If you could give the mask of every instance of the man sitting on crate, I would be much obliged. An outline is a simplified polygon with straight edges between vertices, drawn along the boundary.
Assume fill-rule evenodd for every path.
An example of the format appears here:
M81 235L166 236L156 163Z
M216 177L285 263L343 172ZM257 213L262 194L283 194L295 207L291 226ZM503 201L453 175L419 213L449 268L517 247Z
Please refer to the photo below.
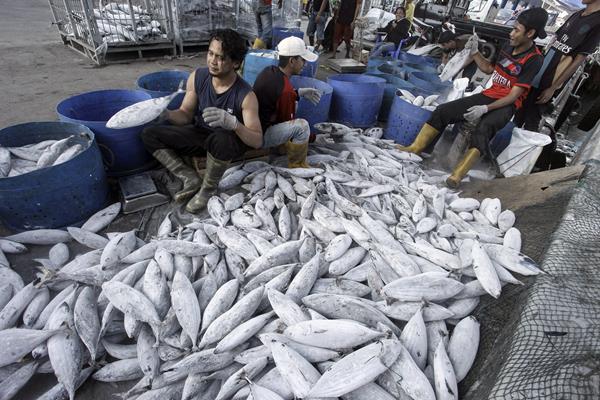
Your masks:
M385 41L382 41L376 44L371 52L370 57L379 57L391 51L391 52L395 51L400 44L401 41L409 37L409 31L411 26L411 22L405 18L405 8L401 6L396 8L395 13L395 19L389 22L381 32L386 34Z
M244 59L247 49L244 39L237 33L230 29L216 31L211 34L207 56L207 67L199 68L191 74L187 82L186 94L179 110L167 111L165 117L172 125L159 125L146 128L141 136L146 147L152 155L177 177L183 181L183 189L175 194L174 199L179 202L184 201L193 196L186 206L187 212L196 213L205 208L209 198L216 192L218 183L232 160L242 156L249 147L259 149L262 144L262 131L258 114L258 101L250 85L235 73ZM198 156L206 156L206 171L203 179L181 159L181 155Z
M521 12L510 34L510 45L502 49L494 65L486 60L478 51L477 36L473 35L472 40L464 47L471 49L471 54L478 66L483 72L492 73L492 86L481 93L440 105L433 113L428 122L424 125L413 143L409 147L398 146L400 150L412 152L417 154L423 151L447 125L467 120L476 124L476 128L472 134L470 147L459 162L446 182L449 187L456 188L467 173L483 153L491 157L488 149L490 140L512 117L516 109L520 108L530 89L532 81L542 66L542 55L533 42L536 37L546 38L545 26L549 15L541 8L533 8Z
M306 63L315 61L319 57L309 50L302 39L295 37L288 37L281 41L277 47L279 58L279 66L268 66L257 77L253 88L259 102L259 115L264 134L262 148L270 148L284 144L287 152L289 168L308 167L306 160L311 127L305 119L294 119L296 104L300 97L304 97L315 105L319 103L321 96L320 90L312 88L301 88L296 91L290 81L290 76L300 74Z

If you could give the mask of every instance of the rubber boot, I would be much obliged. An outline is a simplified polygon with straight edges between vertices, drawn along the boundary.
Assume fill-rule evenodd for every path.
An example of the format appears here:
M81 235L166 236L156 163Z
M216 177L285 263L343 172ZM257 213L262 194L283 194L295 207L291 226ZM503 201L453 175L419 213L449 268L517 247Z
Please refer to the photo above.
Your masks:
M346 45L346 52L345 57L346 59L351 58L350 51L351 53L351 46L347 44Z
M440 132L432 126L426 123L421 129L417 136L411 145L404 147L406 146L397 145L396 147L398 150L410 152L416 154L420 154L435 138Z
M310 167L306 160L307 156L308 148L308 141L303 143L293 143L292 141L288 141L285 145L287 153L288 159L288 168L310 168Z
M256 38L253 44L252 48L255 49L267 49L266 44L262 39L258 38Z
M469 148L465 153L462 158L454 169L451 175L447 178L446 183L448 187L455 189L459 187L460 183L464 177L477 161L480 156L480 151L475 148Z
M183 188L173 196L174 200L177 202L181 202L188 199L196 193L200 188L202 184L202 180L198 175L194 169L186 165L181 158L177 155L175 151L171 149L159 149L154 152L153 156L172 173L183 182Z
M216 193L219 181L229 166L231 161L229 160L225 161L216 159L209 153L207 153L206 168L201 188L187 204L186 207L186 211L194 214L203 210L206 206L210 198Z

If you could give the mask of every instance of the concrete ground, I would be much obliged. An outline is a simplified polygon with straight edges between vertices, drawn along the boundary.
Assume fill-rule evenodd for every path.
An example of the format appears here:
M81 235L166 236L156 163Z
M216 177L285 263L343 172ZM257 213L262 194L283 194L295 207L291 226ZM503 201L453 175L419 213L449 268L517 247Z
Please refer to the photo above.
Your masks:
M64 46L55 27L51 25L51 15L47 2L40 0L22 0L18 2L3 2L0 18L0 84L3 94L0 104L0 128L23 122L57 120L55 109L56 104L66 98L82 92L112 88L134 88L136 79L143 74L165 69L191 70L205 63L204 53L198 56L127 63L96 67L87 59ZM465 186L465 194L481 199L488 196L501 198L503 206L515 209L517 216L517 226L523 232L524 251L539 261L550 236L563 213L564 206L581 171L577 169L563 172L560 176L537 174L530 179L526 177L515 181L503 180L504 184L499 186L482 183L472 183ZM89 380L77 394L76 398L100 400L112 398L112 394L125 390L130 384L116 385L99 383ZM52 375L36 375L31 383L14 398L23 399L34 399L56 382ZM48 248L40 247L33 252L21 257L9 258L16 270L29 281L32 277L31 259L47 254ZM111 227L111 231L132 229L146 218L146 214L135 214L119 220ZM496 317L494 333L501 329L503 316ZM489 355L493 347L493 340L486 349ZM160 209L162 215L168 211L166 206ZM74 245L71 250L76 254L78 248ZM7 232L0 227L0 236ZM322 69L319 74L327 74Z

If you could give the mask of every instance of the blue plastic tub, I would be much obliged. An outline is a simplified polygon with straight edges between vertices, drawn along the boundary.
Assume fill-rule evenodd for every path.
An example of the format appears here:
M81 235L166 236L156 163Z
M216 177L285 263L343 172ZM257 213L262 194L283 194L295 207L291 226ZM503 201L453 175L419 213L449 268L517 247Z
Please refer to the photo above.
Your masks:
M155 159L147 152L140 138L140 133L149 124L125 129L110 129L105 126L107 121L117 112L122 109L138 102L150 99L150 94L140 90L101 90L77 95L61 101L56 107L60 121L77 123L87 126L95 133L97 141L102 153L107 170L108 176L124 176L140 172L153 167L156 163Z
M278 59L275 51L271 50L251 50L246 54L244 63L243 74L243 79L251 85L253 85L257 77L263 69L269 66L278 64Z
M304 40L304 33L302 30L294 28L277 27L273 27L272 30L273 39L272 40L272 48L275 50L280 41L288 37L293 36L297 37Z
M332 99L333 88L325 82L312 78L300 76L292 76L291 81L292 85L297 89L306 87L315 88L321 91L322 95L320 102L316 106L306 99L302 98L299 100L296 115L297 118L303 118L307 120L311 127L311 131L316 133L315 124L328 121L328 116Z
M178 90L180 82L184 82L183 86L184 88L189 77L190 73L186 71L172 70L167 71L162 71L146 74L139 77L136 82L137 88L146 92L155 98L167 96ZM177 109L181 106L185 93L179 93L171 102L168 107L171 111Z
M365 128L373 126L376 122L378 113L381 106L386 81L382 78L367 75L345 74L339 74L328 77L328 83L333 87L333 95L330 112L330 118L332 121L359 128Z
M366 72L368 73L371 72L375 72L379 66L384 64L390 61L393 61L391 57L370 57L368 60L367 64L367 68Z
M409 68L415 72L425 72L434 74L438 74L437 73L436 67L433 66L423 61L424 62L418 63L420 64L405 62L404 65L405 67Z
M55 166L41 169L25 174L13 177L0 179L0 218L5 226L15 231L46 228L57 228L77 225L105 206L108 200L109 190L101 155L92 132L86 127L79 124L60 122L33 122L11 126L0 130L0 145L16 147L48 140L60 140L70 136L84 134L75 142L88 145L84 151L70 160Z
M408 81L412 83L416 86L421 87L434 92L434 93L447 94L451 90L453 85L451 81L443 82L439 79L439 76L435 73L419 72L415 72L409 75Z
M384 73L399 77L400 78L404 80L407 78L407 69L405 69L403 65L399 63L386 63L384 64L383 64L378 67L378 71Z
M378 121L387 121L394 100L398 89L403 89L413 92L414 87L411 83L392 76L392 79L385 85L384 94L381 107L379 112Z
M431 116L431 111L426 110L408 103L399 96L395 96L389 114L387 127L384 131L384 137L387 139L392 139L396 142L406 146L411 144L424 124L428 121Z

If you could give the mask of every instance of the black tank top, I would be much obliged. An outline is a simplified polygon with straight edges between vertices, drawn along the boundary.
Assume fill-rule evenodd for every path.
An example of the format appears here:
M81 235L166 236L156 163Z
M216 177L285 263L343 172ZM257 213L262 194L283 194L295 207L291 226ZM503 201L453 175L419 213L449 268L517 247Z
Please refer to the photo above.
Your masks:
M236 75L236 80L228 90L221 94L217 94L212 83L212 77L209 73L207 68L198 68L195 73L195 81L194 85L198 100L198 106L196 111L195 120L196 126L207 129L211 129L204 121L202 117L202 111L208 107L216 107L225 110L231 114L235 115L241 123L243 123L242 108L242 103L248 93L252 91L252 87L240 77Z

